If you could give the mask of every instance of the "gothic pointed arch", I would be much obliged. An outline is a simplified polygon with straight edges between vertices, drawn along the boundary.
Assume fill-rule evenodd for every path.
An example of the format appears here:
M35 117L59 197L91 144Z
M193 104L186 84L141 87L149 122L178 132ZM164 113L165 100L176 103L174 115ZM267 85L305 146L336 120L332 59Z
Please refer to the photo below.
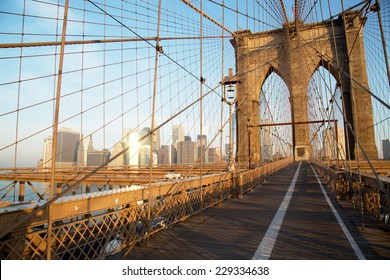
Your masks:
M367 75L365 64L364 49L364 44L361 27L365 20L358 11L350 11L343 16L328 22L308 25L303 24L298 31L299 36L290 36L289 30L285 27L271 32L263 32L252 34L249 30L237 31L237 37L233 42L236 52L236 63L241 82L238 87L237 94L237 104L238 108L237 119L237 144L240 151L238 161L256 162L261 159L261 144L258 138L260 128L256 126L259 122L259 97L261 86L270 72L277 71L280 77L285 81L291 96L292 122L299 123L308 122L308 97L306 93L311 76L321 66L329 70L341 87L347 121L355 132L360 144L370 158L377 158L378 154L375 146L371 97L364 88L368 89ZM293 126L293 136L294 156L296 160L308 159L310 152L310 145L308 125L298 124ZM353 160L358 151L355 139L353 135L349 142L351 154ZM356 86L351 77L359 82L363 87Z

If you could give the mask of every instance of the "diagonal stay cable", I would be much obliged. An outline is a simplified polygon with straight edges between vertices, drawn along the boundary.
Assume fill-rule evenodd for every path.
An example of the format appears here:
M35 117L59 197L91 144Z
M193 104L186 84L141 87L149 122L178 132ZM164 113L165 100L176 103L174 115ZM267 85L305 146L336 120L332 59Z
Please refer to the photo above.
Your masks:
M42 205L37 207L31 212L24 216L18 221L11 226L5 231L0 234L0 239L7 235L7 234L32 217L41 210L45 208L49 203L53 203L71 191L80 184L87 179L92 176L102 168L110 163L128 151L130 147L128 146L120 152L105 162L101 165L95 168L83 177L79 179L63 192L52 199L48 201ZM187 106L180 111L170 117L162 123L154 128L154 130L145 135L138 140L141 141L145 139L151 135L167 123L171 121L179 115L185 111L199 102L201 98L204 98L210 94L210 93L215 91L221 85L218 85L211 90L207 92L201 97L195 100ZM77 178L78 174L73 178ZM73 179L70 179L69 182L73 180Z
M385 107L390 110L390 105L383 100L378 96L371 91L354 78L350 76L348 72L337 65L328 57L322 53L312 46L310 44L306 39L301 36L300 35L301 40L302 40L306 43L303 45L307 45L315 52L316 52L318 56L331 65L337 70L340 71L340 75L345 75L349 78L355 83L368 93L380 103Z
M268 26L273 28L278 29L279 27L273 25L267 22L252 16L247 15L244 13L234 9L230 7L225 4L222 4L217 2L213 0L209 0L209 2L210 2L217 5L221 6L221 7L231 11L238 14L246 17L259 23L262 23Z
M363 0L357 4L350 7L344 11L345 12L351 11L358 7L362 5L362 4L369 3L372 1L370 0ZM331 20L339 16L342 16L343 14L343 12L341 12L333 15L332 15L327 19L323 20L320 22L318 23L322 23L322 24ZM299 28L301 28L304 23L306 19L305 17L305 20L300 24ZM321 0L320 3L321 5ZM315 0L317 1L319 0Z
M90 0L86 0L93 5L98 9L115 21L128 30L143 41L147 43L148 45L154 49L157 47L151 43L139 34L126 25L116 18L107 12L98 5L92 1ZM204 82L204 78L195 76L192 72L178 62L174 59L162 51L161 54L163 55L172 62L178 66L183 70L196 79L196 80ZM207 88L222 98L222 96L208 85L204 83Z

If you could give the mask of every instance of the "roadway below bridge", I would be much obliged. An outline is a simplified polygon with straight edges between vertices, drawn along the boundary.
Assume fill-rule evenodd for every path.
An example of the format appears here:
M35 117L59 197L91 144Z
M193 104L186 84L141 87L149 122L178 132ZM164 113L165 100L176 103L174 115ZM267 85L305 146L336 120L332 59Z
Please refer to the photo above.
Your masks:
M130 250L124 250L106 259L217 259L284 259L288 260L359 259L390 259L390 231L370 217L364 215L365 229L362 228L362 217L358 211L353 209L351 203L347 201L336 201L334 197L328 190L328 186L319 178L308 162L296 162L277 172L267 180L239 199L229 199L217 206L204 210L201 216L197 215L175 225L170 229L162 231L146 240L138 243Z

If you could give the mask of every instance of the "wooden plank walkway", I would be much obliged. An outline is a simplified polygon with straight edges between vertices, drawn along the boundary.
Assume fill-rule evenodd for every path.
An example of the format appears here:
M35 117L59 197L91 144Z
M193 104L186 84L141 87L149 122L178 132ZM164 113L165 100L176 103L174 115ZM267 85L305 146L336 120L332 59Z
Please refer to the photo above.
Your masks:
M221 206L210 208L202 213L202 223L199 216L192 217L167 230L161 232L150 238L148 247L147 241L140 242L129 252L122 251L106 259L204 259L252 259L267 232L273 232L276 240L271 249L270 259L301 259L305 260L342 259L358 259L356 252L352 247L330 207L325 199L313 170L307 162L302 162L290 201L279 231L275 236L275 224L268 230L275 217L283 201L296 173L299 163L294 163L275 174L241 199L231 199L223 202ZM359 212L352 209L349 202L336 203L331 193L327 192L334 206L365 258L370 259L390 259L390 232L370 218L365 217L365 230L361 229L361 218ZM323 183L326 191L327 186Z

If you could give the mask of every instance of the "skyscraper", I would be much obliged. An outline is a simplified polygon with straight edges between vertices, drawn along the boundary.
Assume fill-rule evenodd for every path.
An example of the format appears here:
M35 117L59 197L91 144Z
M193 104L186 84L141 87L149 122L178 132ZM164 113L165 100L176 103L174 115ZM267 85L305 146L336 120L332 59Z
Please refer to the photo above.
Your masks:
M382 140L383 159L388 160L390 159L390 139L384 139L386 140Z
M125 147L129 147L129 148L125 155L124 160L125 165L127 165L138 166L139 162L139 152L140 144L139 142L140 136L136 130L134 129L130 129L126 134L124 138L124 142Z
M178 163L177 158L177 147L176 147L173 145L171 145L171 162L172 164L176 164Z
M158 153L157 152L153 152L152 155L152 161L154 166L157 166L158 162Z
M200 145L201 138L202 140L202 145L205 145L207 148L207 137L206 135L202 135L202 138L201 135L197 135L197 144Z
M99 166L106 162L109 158L110 157L110 153L107 149L99 150L95 150L94 147L92 138L92 134L86 137L80 141L80 144L78 150L78 155L77 162L79 166Z
M45 168L50 168L52 164L52 137L50 136L48 137L46 137L44 141L44 147L43 158L42 167Z
M158 129L156 130L155 130L152 136L152 148L154 152L158 153L160 146L160 130ZM156 123L154 126L155 127L157 127Z
M104 150L90 150L88 151L87 166L99 166L106 162L108 159L110 155L109 151L106 149L102 149Z
M198 153L198 151L196 143L191 141L182 141L177 143L177 163L180 164L184 164L193 163L197 161Z
M80 136L80 132L73 130L69 128L60 128L57 133L56 155L56 167L68 167L73 166L77 164L77 158Z
M150 127L145 127L140 131L139 138L139 142L140 146L147 145L151 145L152 143L151 131Z
M208 158L208 162L212 163L219 162L221 159L219 149L220 148L214 147L208 149L209 153Z
M144 127L141 131L139 136L140 140L140 146L147 145L152 145L152 147L153 151L157 153L159 149L160 145L160 130L158 129L154 131L154 133L153 134L150 127ZM155 127L157 126L155 123Z
M158 154L158 164L171 164L171 154L172 156L171 146L169 145L164 145L160 147Z
M146 165L150 164L150 145L144 145L139 148L139 164L142 165Z
M77 164L79 166L87 166L87 163L88 151L92 151L94 150L93 146L92 135L87 135L89 136L84 137L80 140L79 149L78 147Z
M124 143L123 142L119 142L115 144L111 152L110 158L112 158L122 152L125 147ZM122 166L125 164L124 159L125 158L123 154L122 154L108 164L110 166Z
M197 157L199 160L202 156L202 161L203 163L207 163L208 161L208 154L209 152L207 148L207 136L205 135L197 135L197 142L196 144L198 152ZM202 146L201 144L202 141Z
M184 141L184 127L182 125L178 124L172 126L172 144L176 149L177 147L177 143L183 141Z

